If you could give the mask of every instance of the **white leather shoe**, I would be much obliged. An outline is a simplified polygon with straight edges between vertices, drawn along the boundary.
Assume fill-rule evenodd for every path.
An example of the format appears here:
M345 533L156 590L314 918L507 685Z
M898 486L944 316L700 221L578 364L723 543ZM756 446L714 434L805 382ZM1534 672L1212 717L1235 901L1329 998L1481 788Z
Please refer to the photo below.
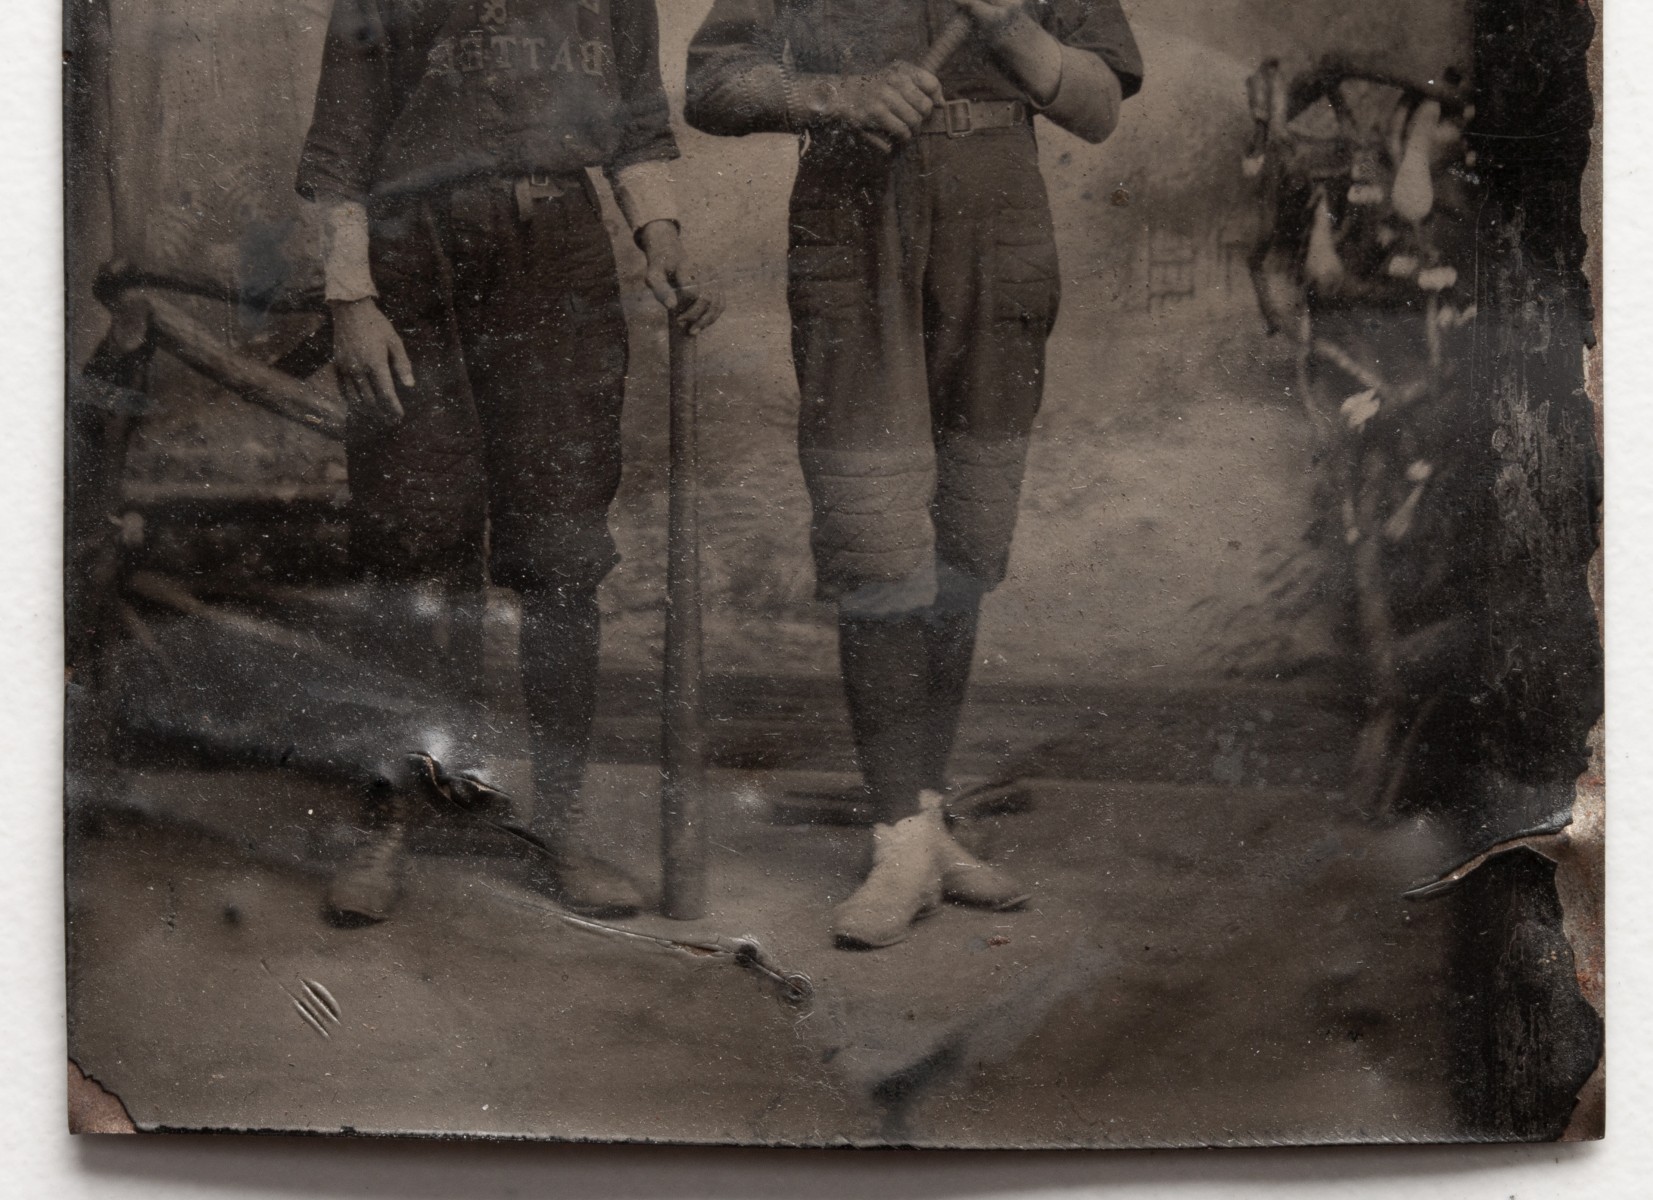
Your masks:
M947 838L938 809L929 809L891 824L875 825L873 831L873 865L862 885L832 912L831 930L839 946L873 950L905 940L914 921L937 910L942 898L941 850Z
M1020 907L1030 898L1030 892L1008 873L977 858L948 832L943 818L941 829L943 841L939 852L944 899L954 903L997 911L1006 911ZM927 790L920 793L920 802L926 811L943 812L944 797L939 791Z

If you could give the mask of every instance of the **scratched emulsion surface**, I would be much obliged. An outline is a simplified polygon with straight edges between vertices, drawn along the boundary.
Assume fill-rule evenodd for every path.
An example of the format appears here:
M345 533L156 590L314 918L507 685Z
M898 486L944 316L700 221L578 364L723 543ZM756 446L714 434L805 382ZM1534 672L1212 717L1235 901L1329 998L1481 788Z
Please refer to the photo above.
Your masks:
M1413 820L1379 830L1359 822L1340 790L1354 718L1317 671L1335 651L1324 616L1283 624L1263 600L1313 521L1311 443L1287 340L1264 340L1244 268L1257 210L1239 172L1248 126L1244 79L1268 55L1295 70L1327 50L1382 47L1396 70L1430 76L1461 56L1471 5L1412 0L1352 7L1337 0L1125 0L1149 62L1148 85L1105 148L1041 133L1064 262L1064 298L1009 581L990 601L959 769L980 778L1014 767L1033 779L1031 809L974 823L963 834L1035 885L1028 911L992 916L947 907L904 944L867 956L830 948L826 913L858 877L864 832L772 821L788 789L844 786L852 760L835 685L831 612L812 601L783 302L784 201L795 152L789 139L716 140L685 132L677 175L692 247L729 288L731 310L703 347L705 581L715 797L711 914L694 924L639 917L621 934L572 925L536 900L502 846L461 830L422 834L405 906L382 927L338 931L320 919L324 874L350 836L355 797L293 773L216 769L138 748L124 806L73 824L70 865L70 1052L143 1126L757 1142L1052 1146L1411 1140L1466 1136L1454 1090L1451 960L1464 952L1445 907L1400 898L1458 858L1458 843ZM115 0L114 188L73 212L76 363L104 330L89 276L116 252L158 268L203 264L253 291L315 268L290 178L313 87L327 0L284 0L252 10L231 0ZM652 767L663 562L665 368L658 319L639 298L626 425L627 478L613 523L627 560L605 586L605 685L593 800L611 853L647 880L656 877L657 779ZM332 517L348 483L339 448L251 411L162 359L149 379L156 408L137 433L124 499L148 521L157 559L175 535L191 571L258 554L185 529L176 512L225 494L298 499ZM253 354L279 343L279 324L254 308L191 300L194 316ZM662 4L668 87L680 95L682 51L708 0ZM803 1005L727 951L737 935L813 986Z
M276 776L189 773L152 778L151 800L237 805L266 819L239 841L117 821L83 840L71 910L73 1048L80 1065L123 1100L138 1126L816 1143L1161 1145L1439 1138L1453 1135L1443 1014L1446 914L1399 894L1440 866L1438 849L1421 826L1378 834L1346 817L1324 788L1065 780L1036 785L1032 810L973 823L967 835L1035 883L1035 902L1023 913L985 915L948 906L905 944L872 955L830 948L824 913L852 882L860 853L856 831L773 824L766 802L787 776L716 772L712 910L702 922L627 921L626 930L689 943L750 935L781 970L809 975L814 996L792 1005L769 978L723 957L575 927L515 883L509 858L419 855L405 910L379 928L336 931L320 920L321 879L276 865L324 789L293 789ZM598 773L611 847L643 876L651 875L652 771L609 766Z

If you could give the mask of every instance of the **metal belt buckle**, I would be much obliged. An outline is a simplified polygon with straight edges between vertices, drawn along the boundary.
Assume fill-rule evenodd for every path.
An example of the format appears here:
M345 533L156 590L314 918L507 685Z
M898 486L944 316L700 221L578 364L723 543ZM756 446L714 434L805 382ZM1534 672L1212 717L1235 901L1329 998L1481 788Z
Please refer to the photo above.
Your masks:
M563 195L563 188L556 183L548 172L535 172L515 180L514 192L519 219L526 221L533 216L533 206L537 203L556 199Z
M945 101L944 107L946 131L947 136L955 138L966 136L973 131L973 121L970 101L966 99Z

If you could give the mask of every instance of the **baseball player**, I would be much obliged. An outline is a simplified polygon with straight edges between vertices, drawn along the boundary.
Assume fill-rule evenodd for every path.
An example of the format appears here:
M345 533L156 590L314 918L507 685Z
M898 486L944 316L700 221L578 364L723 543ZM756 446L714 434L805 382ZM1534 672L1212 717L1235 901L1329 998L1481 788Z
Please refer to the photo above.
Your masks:
M790 206L789 303L801 404L798 445L813 510L812 543L820 596L838 605L841 664L859 762L881 813L873 832L873 865L862 886L834 910L831 926L840 944L868 949L893 944L942 899L1007 909L1025 901L1026 891L1003 872L973 858L947 834L941 810L946 768L968 682L981 599L1005 577L1030 431L1041 400L1046 342L1057 313L1059 281L1051 215L1039 168L1032 118L1036 113L1093 143L1114 130L1122 101L1141 87L1141 57L1116 0L716 0L689 52L687 119L700 130L725 135L783 131L800 134L800 164ZM971 38L935 72L916 64L961 12L974 24Z
M298 186L324 213L326 294L333 315L336 365L348 403L351 554L366 575L386 589L386 638L396 637L396 605L433 582L461 590L479 588L486 574L521 593L523 686L532 730L535 797L529 831L551 851L542 885L571 910L613 917L635 912L641 900L634 882L589 852L579 797L594 713L599 634L597 587L618 557L605 519L621 473L620 414L629 353L615 258L587 168L602 168L647 260L647 285L690 333L706 329L718 316L722 301L694 281L681 247L666 163L678 156L659 73L655 0L335 0ZM335 919L382 920L396 900L402 868L406 799L383 797L372 837L333 879L327 903Z

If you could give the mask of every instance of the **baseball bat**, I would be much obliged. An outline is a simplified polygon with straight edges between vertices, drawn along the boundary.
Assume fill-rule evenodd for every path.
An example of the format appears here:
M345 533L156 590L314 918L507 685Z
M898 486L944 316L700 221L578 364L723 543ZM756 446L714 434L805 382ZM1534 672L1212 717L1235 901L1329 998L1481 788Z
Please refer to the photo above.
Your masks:
M661 803L662 873L661 914L674 919L693 920L705 915L707 834L704 809L705 748L702 721L702 604L699 570L698 493L698 436L696 402L696 338L686 333L674 314L669 320L670 384L666 617L662 688L662 782Z
M973 23L968 15L961 12L955 14L946 22L933 43L916 65L932 73L939 71L964 44L973 33Z

